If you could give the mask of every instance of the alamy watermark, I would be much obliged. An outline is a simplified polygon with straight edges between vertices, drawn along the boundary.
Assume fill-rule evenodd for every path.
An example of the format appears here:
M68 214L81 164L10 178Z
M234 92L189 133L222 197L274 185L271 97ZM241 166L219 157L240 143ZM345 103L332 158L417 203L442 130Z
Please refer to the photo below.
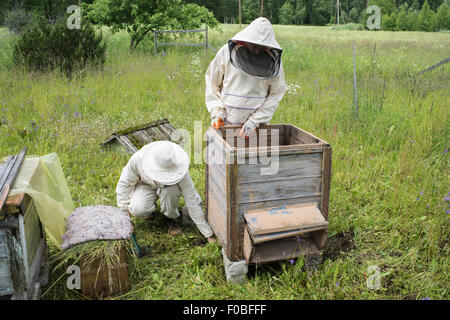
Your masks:
M369 276L367 279L366 284L368 289L371 290L377 290L381 288L381 271L379 267L375 265L368 266L367 273Z
M66 24L69 30L70 29L81 29L81 8L76 5L72 5L67 8L67 13L71 14L67 19Z
M76 265L71 265L66 269L66 274L67 274L71 275L67 278L66 284L67 288L71 290L76 289L81 289L81 276L80 267Z
M279 149L280 134L278 128L262 128L255 130L247 137L238 136L241 128L226 128L219 130L215 130L214 134L208 135L202 131L202 121L194 121L193 146L193 159L190 159L193 164L202 164L204 162L209 165L243 164L258 165L260 169L260 175L274 175L278 173L279 167ZM191 132L185 129L177 129L170 137L173 142L178 141L185 151L191 158ZM203 142L206 142L206 147L203 149Z
M368 17L366 24L368 29L371 30L380 30L381 28L381 11L379 6L375 5L372 5L367 8L366 13L371 14L373 14Z

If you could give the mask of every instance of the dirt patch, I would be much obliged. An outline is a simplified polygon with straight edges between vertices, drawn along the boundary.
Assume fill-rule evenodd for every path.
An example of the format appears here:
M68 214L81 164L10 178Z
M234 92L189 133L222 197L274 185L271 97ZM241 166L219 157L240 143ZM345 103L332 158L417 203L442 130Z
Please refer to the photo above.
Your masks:
M354 234L353 230L346 232L341 232L337 234L330 238L328 238L327 243L323 251L323 259L336 260L340 256L345 253L352 251L355 247L354 240Z

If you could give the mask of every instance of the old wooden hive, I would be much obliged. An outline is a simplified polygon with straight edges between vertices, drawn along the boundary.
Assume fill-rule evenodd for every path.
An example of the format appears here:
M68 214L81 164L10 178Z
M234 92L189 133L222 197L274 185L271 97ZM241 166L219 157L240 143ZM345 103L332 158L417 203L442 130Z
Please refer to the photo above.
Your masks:
M49 273L48 258L48 250L44 228L40 221L34 200L28 194L17 194L6 198L6 202L0 211L0 300L9 299L17 300L40 299L41 293L41 287L47 285ZM30 163L30 172L34 173L38 171L37 166L39 162L35 161Z
M209 128L206 133L206 180L205 191L207 219L230 261L239 261L245 259L249 264L266 262L318 254L325 244L327 236L328 214L331 168L331 147L327 142L295 126L287 124L261 126L248 140L238 136L239 126L227 126L217 129Z

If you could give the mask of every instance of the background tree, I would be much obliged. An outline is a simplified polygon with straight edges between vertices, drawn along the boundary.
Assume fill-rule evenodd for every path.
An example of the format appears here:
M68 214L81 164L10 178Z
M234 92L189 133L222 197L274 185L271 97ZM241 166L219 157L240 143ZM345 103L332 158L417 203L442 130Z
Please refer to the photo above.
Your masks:
M98 24L111 27L113 32L117 32L121 30L126 30L131 35L130 48L135 49L144 38L155 30L162 29L195 29L200 27L205 24L211 27L216 27L218 23L213 14L207 9L192 3L185 4L180 0L161 0L157 1L135 0L97 0L91 4L86 6L87 15L89 19Z
M350 11L348 17L350 22L357 23L359 20L359 14L357 8L353 7Z
M396 29L400 31L408 30L408 21L407 14L405 10L406 9L402 9L398 15L397 17L396 24Z
M279 23L282 24L288 25L293 23L294 15L294 8L292 4L289 1L285 1L285 2L279 11Z
M450 28L450 6L448 2L444 2L439 8L437 12L436 21L438 30L449 30Z
M434 31L436 26L434 12L432 11L430 6L427 0L426 0L423 5L418 17L418 21L420 28L421 31Z

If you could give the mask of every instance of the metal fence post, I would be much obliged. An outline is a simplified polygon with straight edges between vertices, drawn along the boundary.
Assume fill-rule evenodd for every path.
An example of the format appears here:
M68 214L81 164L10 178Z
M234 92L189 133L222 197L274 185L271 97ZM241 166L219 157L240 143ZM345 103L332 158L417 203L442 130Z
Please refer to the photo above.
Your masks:
M355 109L355 113L357 117L358 115L358 111L357 94L357 90L356 73L356 68L355 51L355 41L353 41L353 61L354 81L354 93Z
M206 25L205 34L205 53L207 53L208 47L208 28Z
M155 51L155 55L159 54L158 53L157 48L157 31L154 31L154 39Z

